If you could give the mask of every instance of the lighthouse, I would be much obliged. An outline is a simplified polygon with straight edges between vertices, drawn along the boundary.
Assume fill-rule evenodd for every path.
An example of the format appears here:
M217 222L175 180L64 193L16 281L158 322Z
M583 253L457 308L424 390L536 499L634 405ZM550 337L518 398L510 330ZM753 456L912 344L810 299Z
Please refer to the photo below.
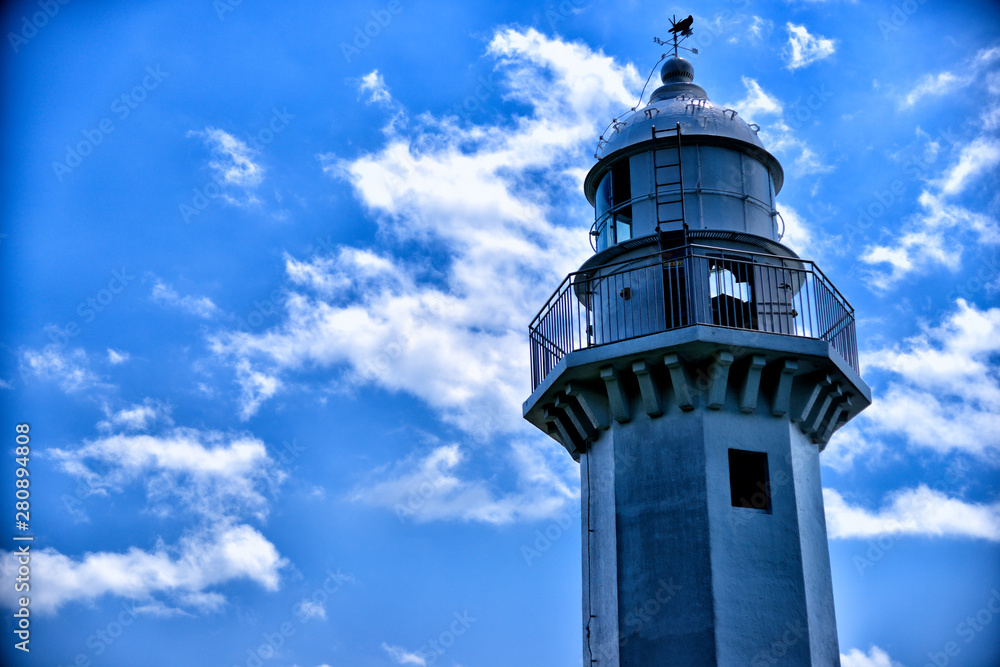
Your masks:
M781 243L784 225L774 203L786 177L780 164L737 110L716 106L694 79L694 66L679 54L692 22L674 22L672 48L659 71L661 82L642 106L615 120L602 137L583 188L596 213L589 235L595 253L559 285L529 326L532 392L523 407L525 419L560 443L581 466L581 515L583 665L646 667L656 665L840 665L819 459L832 434L871 403L871 391L860 377L853 308L818 266Z

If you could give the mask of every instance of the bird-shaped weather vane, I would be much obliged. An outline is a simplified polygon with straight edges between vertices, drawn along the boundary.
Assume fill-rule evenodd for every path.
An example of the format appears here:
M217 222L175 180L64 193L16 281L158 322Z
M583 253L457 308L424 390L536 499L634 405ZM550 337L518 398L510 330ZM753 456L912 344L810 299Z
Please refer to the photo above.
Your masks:
M694 16L690 15L686 18L678 21L675 16L670 19L671 27L669 31L672 37L667 41L654 37L654 42L660 45L665 45L672 46L673 50L673 56L678 58L678 49L684 49L698 55L698 50L695 48L691 48L680 46L684 41L693 34L691 28Z

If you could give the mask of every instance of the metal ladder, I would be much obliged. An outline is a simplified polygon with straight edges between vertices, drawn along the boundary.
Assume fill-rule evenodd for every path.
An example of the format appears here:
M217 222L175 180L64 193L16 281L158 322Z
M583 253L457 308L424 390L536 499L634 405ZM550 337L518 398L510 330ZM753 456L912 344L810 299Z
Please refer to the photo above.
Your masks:
M681 126L678 122L674 127L658 130L654 124L652 128L652 157L653 179L655 186L654 195L656 215L656 228L660 250L676 245L687 245L687 235L688 227L685 214L683 177L681 154ZM666 223L682 222L682 233L670 232L664 233L661 226ZM657 148L658 140L674 138L673 145Z

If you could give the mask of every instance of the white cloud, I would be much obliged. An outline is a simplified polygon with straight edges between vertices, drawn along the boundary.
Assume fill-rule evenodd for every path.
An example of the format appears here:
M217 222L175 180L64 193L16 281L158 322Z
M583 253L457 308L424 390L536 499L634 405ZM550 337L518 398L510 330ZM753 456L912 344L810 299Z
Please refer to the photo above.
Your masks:
M160 596L204 612L218 609L225 599L219 594L204 590L238 579L250 579L268 590L277 590L280 578L279 571L288 564L263 535L249 525L222 525L183 536L175 547L158 544L149 551L133 547L123 552L89 552L79 557L68 556L48 546L32 553L32 609L40 613L52 613L70 602L91 602L105 595L113 595L148 603L143 611L163 614L163 603L155 598ZM9 606L14 606L12 574L3 573L3 601ZM4 562L14 557L10 552L0 552Z
M328 155L319 156L326 174L347 181L376 221L386 242L378 253L356 247L309 259L286 258L286 271L295 288L285 304L287 320L260 334L231 332L213 339L213 350L245 374L244 360L276 382L286 374L310 367L336 368L345 382L368 383L417 395L450 422L468 431L519 429L520 404L529 389L524 327L552 289L589 254L586 232L589 209L577 194L600 121L632 104L641 82L633 67L623 67L584 46L548 38L534 30L497 32L489 47L489 55L497 61L505 96L529 109L507 126L456 124L456 118L422 115L413 123L398 123L387 129L383 148L349 159ZM434 266L392 255L394 243L436 253ZM243 412L255 410L266 396L253 393ZM578 221L568 230L565 220Z
M359 92L363 93L367 93L367 103L387 104L391 102L392 98L382 76L377 69L373 71L361 78L359 85Z
M306 598L301 601L296 607L295 615L299 618L300 622L304 622L310 619L315 618L326 619L326 611L323 604L312 599Z
M960 239L963 234L973 236L979 243L994 244L1000 242L1000 231L995 220L957 204L949 202L943 197L924 189L918 199L921 210L906 220L901 234L887 244L874 244L867 247L861 255L861 261L874 266L868 274L870 288L877 290L886 290L895 286L913 273L928 273L941 266L953 271L960 269L964 246ZM886 264L889 268L877 268Z
M781 242L797 252L800 256L811 257L815 249L815 240L808 224L804 222L797 212L789 206L783 204L777 206L784 224L784 235Z
M955 195L960 193L980 176L1000 164L1000 141L987 137L978 137L969 144L963 146L959 154L958 162L951 167L944 175L942 179L941 192L945 195Z
M833 439L824 456L824 463L838 469L849 466L855 457L867 451L876 453L884 449L883 440L888 437L901 437L913 448L932 451L942 455L960 453L974 456L990 465L1000 465L1000 373L994 361L1000 352L1000 308L980 309L959 299L955 310L948 312L939 325L925 326L920 334L893 346L861 353L864 368L881 370L888 375L887 382L870 407Z
M189 131L188 136L196 136L201 138L212 153L213 158L209 163L220 183L246 188L256 187L262 180L264 171L262 166L253 161L259 151L225 131L214 127L206 127L204 131Z
M914 88L905 96L902 106L907 107L915 105L922 97L930 95L934 96L941 95L954 91L969 84L972 80L967 77L959 77L949 72L942 72L936 75L927 74L922 77Z
M793 70L804 67L812 63L834 55L836 42L834 40L817 35L811 35L805 27L787 23L786 28L789 34L787 68Z
M965 61L957 68L960 74L955 74L950 71L943 71L936 74L924 74L918 81L914 88L903 97L900 102L901 107L908 108L915 106L918 101L929 96L942 96L950 93L954 93L974 83L984 73L991 69L994 63L1000 61L1000 47L993 47L979 50L972 58ZM989 73L986 73L987 84L991 86Z
M130 355L128 352L118 351L111 348L107 349L108 360L111 365L118 365L126 362L130 359Z
M380 645L388 654L390 658L398 664L403 665L426 665L427 661L423 656L417 653L408 651L402 647L390 645L384 642Z
M160 422L167 424L172 424L169 406L155 400L147 398L142 404L135 404L115 411L105 407L106 420L98 423L98 427L103 430L111 430L120 429L128 431L141 431L146 430L155 423Z
M901 664L891 660L888 654L883 650L876 646L871 646L867 654L856 648L853 649L846 654L841 654L841 667L901 667Z
M99 388L109 389L110 386L101 382L99 377L90 369L89 359L83 349L77 349L66 353L60 347L53 344L39 350L23 349L20 354L20 368L23 377L33 376L45 381L56 382L65 393L74 393Z
M176 428L162 435L115 435L90 441L74 450L57 448L50 450L50 455L58 461L64 471L83 480L92 495L104 495L121 492L127 485L140 481L144 484L148 501L154 514L173 515L179 507L199 517L220 521L250 513L261 519L267 515L267 500L261 491L276 487L284 478L284 473L277 470L263 442L248 436L204 432L188 428Z
M1000 226L991 215L970 210L968 200L984 191L991 191L992 183L984 184L977 193L969 192L970 187L988 175L995 177L1000 160L1000 142L992 133L1000 119L997 100L1000 95L1000 71L988 71L1000 61L1000 46L982 50L961 65L962 76L946 72L926 76L902 102L903 107L911 106L927 95L951 92L978 82L985 86L988 100L980 117L981 133L965 143L950 136L950 132L941 132L951 145L949 150L942 151L940 144L918 127L917 134L927 140L923 157L918 160L917 169L921 171L935 162L939 154L956 156L937 178L924 177L925 185L918 199L920 210L892 228L901 231L888 242L872 244L865 248L861 260L872 265L869 284L877 291L893 287L912 274L929 273L941 267L954 271L960 270L965 245L971 243L994 245L1000 243Z
M401 518L411 518L417 521L448 520L456 519L502 525L518 520L544 518L559 513L578 496L578 491L572 484L567 470L554 470L566 458L565 453L554 444L548 444L549 453L525 443L516 443L510 448L518 478L518 491L499 493L487 481L466 481L457 476L460 467L468 455L456 444L438 446L422 457L412 456L396 464L391 471L376 471L380 479L356 490L351 499L391 510ZM557 456L559 463L552 461Z
M220 311L209 297L195 297L188 295L181 297L173 287L158 279L153 286L150 297L157 303L176 308L205 319L215 316Z
M1000 542L1000 502L989 504L969 503L921 485L916 488L900 490L890 495L880 509L876 511L848 503L837 491L827 488L823 490L828 535L832 539L869 538L887 535L908 535L976 538Z
M236 365L237 381L241 388L240 405L240 419L246 421L257 412L261 404L280 390L283 385L280 379L257 370L252 369L248 361L244 358Z
M754 15L751 23L747 29L748 34L752 41L756 42L760 42L770 34L773 28L773 21Z
M761 127L760 136L769 151L792 158L796 176L802 176L818 173L826 173L833 170L833 166L824 164L817 154L797 135L796 130L784 118L784 108L780 100L766 92L754 78L743 77L742 82L747 92L745 97L740 101L724 105L736 110L750 122L757 122ZM786 174L791 172L786 167Z
M782 105L778 99L766 93L755 79L743 76L741 81L747 90L747 96L732 106L743 116L753 120L757 119L762 115L775 115L780 116L782 112Z

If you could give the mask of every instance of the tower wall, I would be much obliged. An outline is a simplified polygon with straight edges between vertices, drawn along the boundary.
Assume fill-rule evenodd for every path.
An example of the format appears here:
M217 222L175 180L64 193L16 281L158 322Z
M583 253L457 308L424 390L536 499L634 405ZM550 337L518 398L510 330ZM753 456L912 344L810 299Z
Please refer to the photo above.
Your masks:
M819 470L819 450L786 415L773 415L777 378L771 376L752 409L739 401L745 378L744 361L727 377L721 406L709 382L690 382L692 409L683 410L666 370L650 363L642 369L652 371L661 414L650 416L650 395L643 397L637 378L621 372L617 382L628 402L628 420L611 424L581 456L582 494L583 527L584 657L601 665L709 665L748 664L756 658L770 665L835 665L839 659ZM767 510L732 506L729 449L767 453L770 504ZM803 406L813 386L803 382L790 396L790 405ZM704 364L690 367L692 377L711 378L716 371Z

